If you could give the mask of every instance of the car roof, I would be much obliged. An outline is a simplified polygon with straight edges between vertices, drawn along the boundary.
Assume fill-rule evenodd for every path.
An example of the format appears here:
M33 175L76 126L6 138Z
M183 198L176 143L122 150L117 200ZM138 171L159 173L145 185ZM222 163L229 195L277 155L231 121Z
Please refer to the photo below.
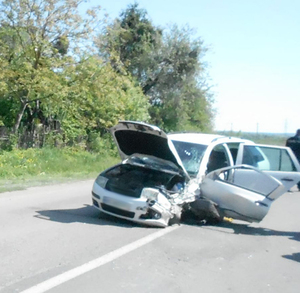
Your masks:
M225 136L215 134L195 133L172 133L168 134L168 136L171 140L182 141L193 143L195 143L205 145L210 145L211 143L218 142L222 143L223 142L247 142L252 143L252 141L240 138Z

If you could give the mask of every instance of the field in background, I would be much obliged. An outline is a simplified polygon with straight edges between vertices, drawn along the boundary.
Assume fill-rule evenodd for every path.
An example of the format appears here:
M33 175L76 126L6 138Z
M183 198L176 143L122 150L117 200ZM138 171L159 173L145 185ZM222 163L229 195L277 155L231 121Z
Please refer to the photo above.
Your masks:
M221 135L238 137L251 140L258 144L267 144L272 145L285 146L285 145L287 138L292 136L295 134L288 134L260 133L253 133L243 132L222 131L218 132L217 133Z

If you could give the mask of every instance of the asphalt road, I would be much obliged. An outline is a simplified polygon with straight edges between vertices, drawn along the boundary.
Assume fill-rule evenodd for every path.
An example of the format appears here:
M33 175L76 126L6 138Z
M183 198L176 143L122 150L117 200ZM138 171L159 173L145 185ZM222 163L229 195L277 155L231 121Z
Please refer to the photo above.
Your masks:
M90 193L93 181L83 181L74 183L32 188L27 190L0 194L0 292L52 293L65 292L79 293L100 292L156 292L209 292L273 292L298 293L300 288L300 192L287 193L274 203L269 213L261 223L248 225L242 222L225 223L215 226L182 225L164 229L148 228L103 215L92 207Z

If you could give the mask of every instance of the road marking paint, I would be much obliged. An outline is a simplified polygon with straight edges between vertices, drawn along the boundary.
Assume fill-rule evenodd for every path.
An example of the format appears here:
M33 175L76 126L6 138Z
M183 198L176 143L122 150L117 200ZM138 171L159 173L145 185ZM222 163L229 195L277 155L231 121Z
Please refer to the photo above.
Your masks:
M181 226L172 226L163 229L155 233L149 235L143 238L122 247L106 254L94 260L88 262L80 266L63 273L47 280L32 287L26 290L20 293L42 293L47 291L59 285L86 273L101 266L114 260L142 246L147 244L156 239L163 236L180 227Z

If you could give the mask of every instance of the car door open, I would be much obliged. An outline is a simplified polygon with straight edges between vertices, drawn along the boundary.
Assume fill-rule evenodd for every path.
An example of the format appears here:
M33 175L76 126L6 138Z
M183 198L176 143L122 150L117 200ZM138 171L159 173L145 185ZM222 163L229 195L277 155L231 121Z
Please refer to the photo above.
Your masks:
M300 167L298 161L293 153L290 148L286 147L275 146L267 145L247 144L241 143L239 147L236 164L244 164L252 166L274 177L280 181L285 187L282 193L283 194L295 185L300 181ZM275 199L281 195L280 193L278 195L272 199Z
M284 191L284 186L280 181L269 175L253 167L244 165L240 165L241 166L228 167L216 170L208 174L203 180L201 184L201 194L202 196L211 200L216 203L224 216L230 217L251 222L258 222L262 220L268 212L271 205L275 198L279 197Z

